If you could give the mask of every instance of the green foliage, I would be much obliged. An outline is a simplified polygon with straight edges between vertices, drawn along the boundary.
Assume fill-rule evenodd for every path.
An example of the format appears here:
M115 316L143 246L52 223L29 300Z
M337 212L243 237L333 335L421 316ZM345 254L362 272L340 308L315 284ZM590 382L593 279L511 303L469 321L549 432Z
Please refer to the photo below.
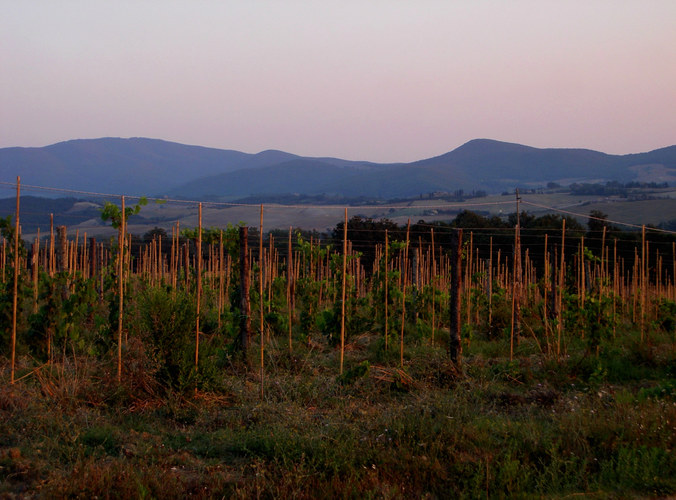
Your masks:
M97 454L103 453L107 455L117 455L120 450L119 440L116 434L116 430L113 426L107 425L102 426L94 426L87 429L78 437L78 441L89 450L90 453Z
M597 386L606 381L608 374L608 370L604 367L602 362L600 360L596 367L589 377L589 384Z
M0 218L0 235L10 242L14 240L15 231L15 227L12 223L12 217L13 216L9 215L3 218Z
M463 329L463 372L450 364L444 348L448 341L449 293L440 279L420 289L406 289L403 367L398 368L403 296L399 271L386 271L384 259L371 268L358 291L354 276L347 275L345 373L337 378L341 317L342 255L330 255L331 274L316 278L308 262L326 261L330 251L297 234L300 274L294 285L294 311L287 310L285 273L282 268L262 297L265 316L264 396L259 395L258 335L245 358L233 356L240 318L236 294L239 266L232 266L230 300L218 318L218 280L206 268L203 275L199 369L195 369L196 300L193 283L174 287L133 274L125 283L121 385L116 378L118 296L114 272L104 268L102 277L89 280L76 273L39 274L38 312L33 313L32 280L24 273L19 284L18 374L27 378L0 391L0 495L104 496L113 490L127 496L328 497L554 497L597 492L598 496L666 496L676 492L676 466L670 452L674 447L676 357L673 345L676 308L673 301L647 299L647 342L632 323L631 307L608 294L610 287L592 282L583 306L572 268L562 292L565 312L560 357L551 348L557 330L553 312L543 310L544 280L523 289L520 333L510 360L511 299L509 285L493 282L490 308L483 273L474 274L463 290L473 314ZM7 373L12 280L0 283L3 369ZM223 235L228 254L238 255L238 228L230 225ZM252 316L258 317L258 264L254 262L251 288ZM389 348L384 349L384 290L388 290ZM202 233L205 242L217 242L222 230L211 228ZM394 259L405 244L392 237L388 254ZM47 336L51 336L53 365L45 365ZM290 311L293 323L293 349L287 343ZM586 260L597 263L597 252L584 248ZM431 309L435 310L435 343L431 342ZM533 217L524 217L524 224L548 223ZM465 222L483 222L465 213ZM197 231L182 233L193 239Z
M354 383L358 379L368 376L370 365L368 361L363 361L363 362L347 370L341 375L338 377L338 381L342 384L347 385Z
M328 337L330 344L337 345L340 340L340 330L341 326L340 313L340 306L329 309L325 309L319 312L316 319L316 324L317 328L320 332Z
M672 334L676 333L676 302L666 299L661 299L658 305L658 310L656 323L656 327Z
M676 379L671 379L662 381L653 387L647 388L641 388L638 394L639 399L649 398L662 399L676 399Z
M12 216L9 215L4 218L0 217L0 234L8 243L9 241L7 258L10 269L13 269L14 255L14 241L16 232L15 227L12 223ZM21 237L19 240L19 257L26 257L26 250L24 241Z
M104 222L110 220L113 228L118 229L122 222L122 215L121 207L119 207L115 204L110 202L105 202L104 206L101 210L101 218ZM127 221L131 215L135 215L139 213L141 209L141 207L147 205L148 201L146 197L141 197L136 205L127 207L125 209L124 220Z
M673 493L676 483L674 476L664 476L664 470L673 470L676 463L673 455L658 447L641 446L637 447L625 445L614 452L609 459L600 464L599 479L602 483L610 485L618 492L637 491L646 491L654 495L661 496Z
M156 373L156 378L167 387L182 389L186 388L194 371L195 347L195 328L196 314L195 303L191 295L181 291L172 291L162 288L149 288L139 293L137 314L140 321L135 326L138 330L138 334L147 345Z

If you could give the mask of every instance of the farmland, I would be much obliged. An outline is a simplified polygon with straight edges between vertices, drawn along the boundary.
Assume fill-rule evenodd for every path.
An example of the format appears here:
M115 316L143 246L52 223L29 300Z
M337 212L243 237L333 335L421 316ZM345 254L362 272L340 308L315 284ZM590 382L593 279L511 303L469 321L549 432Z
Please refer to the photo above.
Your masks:
M114 241L85 239L58 227L31 241L17 238L12 218L3 222L1 318L3 324L0 405L0 494L93 497L346 497L350 498L556 496L664 496L676 492L674 446L676 439L676 245L673 234L647 229L627 233L599 216L583 226L570 216L511 214L508 220L463 211L448 223L415 223L346 216L328 235L298 229L267 231L263 206L258 227L242 225L219 227L203 222L201 204L192 224L177 224L133 239L134 220L147 210L109 204L106 213L117 237Z
M248 197L238 200L204 202L202 220L204 227L224 227L228 223L257 225L260 203L265 205L267 229L286 229L290 226L322 232L330 231L342 219L344 206L348 206L349 214L377 219L386 218L402 225L411 220L451 221L460 213L467 210L487 216L497 216L504 219L516 209L514 192L497 194L459 193L429 193L406 199L352 198L330 196L288 195ZM605 213L610 221L621 221L637 228L644 224L648 225L672 227L676 218L676 192L673 188L647 183L637 187L608 190L608 184L579 184L577 189L571 187L547 189L541 188L522 191L522 210L536 216L565 213L584 225L591 210ZM42 190L28 187L22 202L22 233L26 239L35 238L38 228L45 234L52 213L55 226L66 225L71 233L108 238L115 235L114 229L99 218L105 202L120 199L115 195L99 195L82 198L41 198ZM197 202L182 199L172 200L157 197L129 222L128 232L139 236L157 227L169 232L177 222L183 227L195 227L197 223ZM0 190L4 198L0 198L0 214L13 214L14 208L13 190L7 182Z

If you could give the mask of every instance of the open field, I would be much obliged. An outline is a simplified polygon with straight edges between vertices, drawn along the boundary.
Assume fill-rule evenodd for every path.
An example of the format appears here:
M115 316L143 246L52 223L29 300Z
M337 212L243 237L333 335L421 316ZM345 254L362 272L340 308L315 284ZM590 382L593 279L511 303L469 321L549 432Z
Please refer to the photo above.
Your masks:
M586 225L586 215L595 210L608 214L608 219L635 225L648 224L656 225L676 219L676 192L671 189L646 190L646 196L658 196L653 199L632 199L613 197L572 195L565 192L554 192L543 194L523 194L521 209L537 217L548 213L581 214L575 218ZM409 219L413 221L451 221L463 210L505 218L516 211L515 194L504 195L493 195L461 201L447 201L443 199L421 199L385 202L381 205L357 206L348 207L349 215L359 215L376 219L387 218L401 225ZM264 204L266 229L288 229L289 226L322 232L330 232L343 218L344 206L334 205L288 205ZM197 225L197 202L168 202L160 204L150 202L130 221L129 232L140 236L156 227L169 231L178 220L180 227L193 227ZM115 230L100 219L102 203L80 202L65 212L55 214L56 224L63 217L72 233L77 230L81 236L86 232L89 236L108 237L115 235ZM203 203L203 226L224 228L229 224L236 225L241 222L254 225L258 222L260 205L235 205ZM40 215L39 209L33 209L28 229L23 231L26 238L33 238L38 226L43 236L49 228L49 210ZM128 203L136 203L137 199L131 198ZM8 212L13 205L8 203Z
M449 224L399 225L354 217L327 241L286 231L264 234L247 227L203 228L209 214L146 240L132 239L128 223L145 212L125 217L117 206L106 212L118 227L117 243L68 239L66 228L28 247L9 224L3 225L0 265L0 495L32 497L282 498L458 498L531 496L656 497L676 494L676 239L662 232L621 232L600 220L586 229L572 218L534 217L522 229L469 213ZM159 213L172 209L148 205Z
M527 496L561 497L584 494L592 498L660 497L675 493L676 353L672 337L658 336L648 346L630 332L622 332L614 342L604 342L597 357L588 353L582 342L569 345L567 356L558 361L541 354L532 339L522 338L512 362L506 339L475 340L465 348L464 373L460 376L448 366L442 336L434 345L424 338L408 341L402 378L396 353L383 351L376 336L368 333L349 342L346 359L349 377L337 378L338 352L324 342L297 345L292 355L278 341L268 345L265 397L259 398L259 377L240 363L226 363L220 368L216 385L206 392L161 392L138 360L138 343L125 348L125 379L120 387L114 382L113 364L80 355L41 369L36 375L0 390L0 495L60 497L251 498L461 498Z

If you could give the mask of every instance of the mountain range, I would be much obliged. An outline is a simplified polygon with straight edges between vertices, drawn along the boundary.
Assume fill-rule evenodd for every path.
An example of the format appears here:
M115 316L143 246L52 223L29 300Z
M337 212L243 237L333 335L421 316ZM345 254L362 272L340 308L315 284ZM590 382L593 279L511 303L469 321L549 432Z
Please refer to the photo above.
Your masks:
M13 147L0 149L0 180L12 183L21 175L22 184L61 189L119 194L231 200L253 196L269 196L294 193L348 197L394 198L416 196L424 193L481 190L492 192L540 186L550 183L626 181L676 182L676 145L644 153L615 155L584 149L543 149L486 139L473 140L443 155L408 163L377 163L329 158L312 158L275 150L251 154L238 151L202 147L146 138L102 138L73 140L42 147L29 148Z

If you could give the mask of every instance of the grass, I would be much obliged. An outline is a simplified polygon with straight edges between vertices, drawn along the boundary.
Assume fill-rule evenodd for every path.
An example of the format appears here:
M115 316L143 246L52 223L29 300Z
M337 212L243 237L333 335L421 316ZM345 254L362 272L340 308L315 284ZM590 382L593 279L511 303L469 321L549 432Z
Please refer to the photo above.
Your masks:
M672 338L655 338L653 346L602 344L597 358L572 342L562 362L542 356L524 339L511 363L506 342L473 340L465 349L464 372L461 376L447 364L444 350L423 340L407 345L405 370L398 372L397 355L376 357L377 338L363 337L346 352L347 377L337 378L338 352L327 345L299 346L290 355L281 343L268 346L265 398L259 399L257 371L234 365L223 371L219 393L168 392L162 396L137 390L138 376L121 388L114 383L114 373L88 359L78 359L0 389L0 496L143 498L227 497L232 498L391 498L562 497L582 494L592 497L664 496L676 493L676 401L674 397L676 357Z

